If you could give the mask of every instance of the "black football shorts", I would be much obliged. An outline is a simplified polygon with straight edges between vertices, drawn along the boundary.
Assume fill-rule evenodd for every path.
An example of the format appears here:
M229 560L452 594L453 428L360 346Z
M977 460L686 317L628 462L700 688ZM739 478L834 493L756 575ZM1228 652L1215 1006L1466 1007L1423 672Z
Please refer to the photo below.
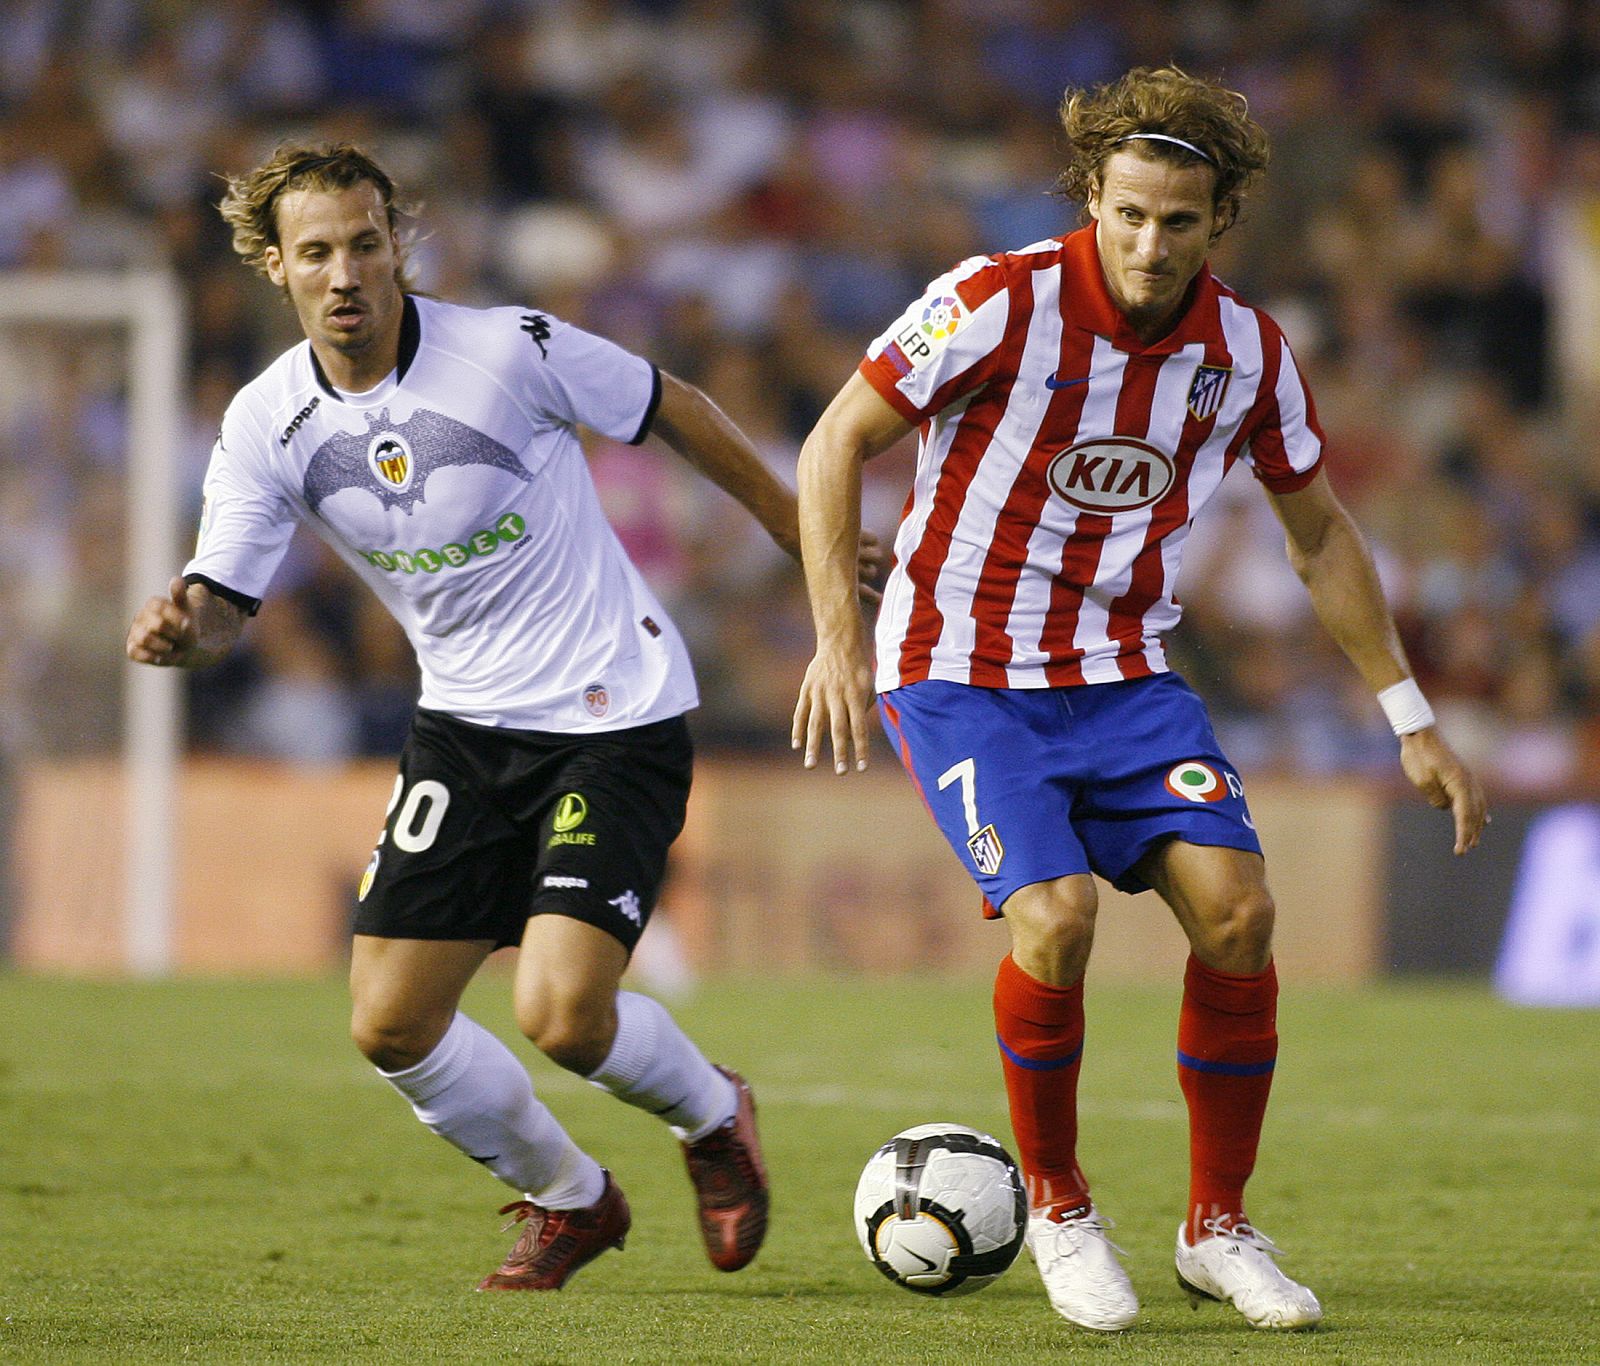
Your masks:
M489 939L501 946L520 943L528 917L551 912L591 923L615 936L631 953L654 907L670 845L682 829L691 779L692 745L682 717L613 732L570 735L486 727L420 708L414 717L380 839L361 881L354 933L382 937L450 940Z

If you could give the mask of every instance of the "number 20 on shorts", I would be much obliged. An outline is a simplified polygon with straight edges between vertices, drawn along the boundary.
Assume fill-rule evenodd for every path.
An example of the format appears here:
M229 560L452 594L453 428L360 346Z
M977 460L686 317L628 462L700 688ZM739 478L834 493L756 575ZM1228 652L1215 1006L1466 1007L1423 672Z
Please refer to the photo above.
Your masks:
M386 820L400 803L403 791L406 797L393 826L394 843L403 852L414 853L424 851L434 843L450 802L450 791L435 779L421 779L405 793L403 776L397 775L394 788L385 813ZM385 841L389 833L386 829L379 837L380 847Z

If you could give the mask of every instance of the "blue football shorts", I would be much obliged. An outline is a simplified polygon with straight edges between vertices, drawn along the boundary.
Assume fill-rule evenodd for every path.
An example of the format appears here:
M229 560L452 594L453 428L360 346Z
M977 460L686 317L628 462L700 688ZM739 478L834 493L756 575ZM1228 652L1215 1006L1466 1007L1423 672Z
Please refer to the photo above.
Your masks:
M1170 838L1261 853L1239 778L1220 750L1201 699L1180 677L1169 672L1129 681L1047 689L991 689L939 680L922 681L887 692L878 701L888 734L939 827L995 909L1023 885L1093 871L1124 892L1140 892L1149 886L1134 869L1146 852Z

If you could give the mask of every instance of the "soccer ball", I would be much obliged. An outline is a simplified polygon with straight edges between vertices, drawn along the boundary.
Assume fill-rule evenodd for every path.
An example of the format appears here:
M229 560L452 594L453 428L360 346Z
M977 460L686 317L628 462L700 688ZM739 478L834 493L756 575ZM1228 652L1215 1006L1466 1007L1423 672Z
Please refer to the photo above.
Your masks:
M1011 1266L1023 1244L1027 1220L1027 1200L1020 1170L1001 1144L989 1135L959 1124L933 1123L906 1129L879 1148L865 1166L855 1192L854 1211L855 1228L867 1257L892 1282L916 1293L943 1296L966 1295L991 1284Z

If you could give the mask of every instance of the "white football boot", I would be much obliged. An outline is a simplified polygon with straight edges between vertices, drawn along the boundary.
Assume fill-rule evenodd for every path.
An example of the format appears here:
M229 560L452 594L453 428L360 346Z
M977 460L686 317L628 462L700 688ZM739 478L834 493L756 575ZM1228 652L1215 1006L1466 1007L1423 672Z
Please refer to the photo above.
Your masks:
M1311 1328L1322 1320L1322 1307L1312 1291L1288 1278L1278 1267L1275 1260L1282 1252L1270 1239L1246 1223L1233 1224L1227 1219L1206 1219L1201 1225L1215 1235L1191 1247L1185 1240L1185 1226L1179 1226L1176 1249L1176 1267L1179 1284L1188 1292L1192 1306L1197 1309L1202 1298L1231 1303L1254 1328L1288 1330Z
M1070 1322L1092 1330L1110 1332L1126 1329L1135 1321L1139 1306L1133 1287L1118 1257L1122 1251L1106 1237L1109 1224L1091 1205L1085 1210L1056 1222L1045 1212L1030 1212L1026 1235L1027 1248L1035 1261L1053 1307Z

